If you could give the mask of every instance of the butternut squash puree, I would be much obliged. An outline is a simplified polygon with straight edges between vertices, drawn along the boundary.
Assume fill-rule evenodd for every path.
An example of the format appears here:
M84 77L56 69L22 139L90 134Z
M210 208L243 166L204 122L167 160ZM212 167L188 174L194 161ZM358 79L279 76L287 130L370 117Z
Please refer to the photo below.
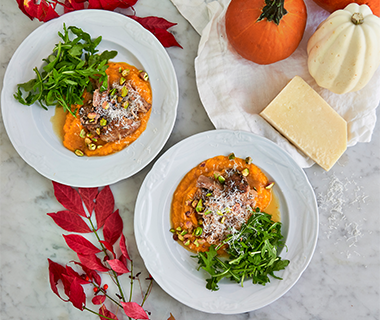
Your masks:
M186 174L177 187L173 196L171 208L171 224L174 229L180 227L183 229L191 223L194 229L199 226L196 212L192 208L189 200L193 200L197 187L197 180L200 175L211 177L216 170L222 173L229 169L234 168L240 171L246 168L249 168L249 175L246 177L251 188L255 188L257 191L256 204L262 211L266 209L271 202L272 196L272 191L265 188L268 184L268 179L260 169L253 164L246 164L245 160L238 158L230 160L225 156L216 156L201 163ZM208 250L210 244L206 242L197 247L193 242L196 236L192 236L190 244L186 248L194 252L203 252ZM224 247L217 252L220 254L225 254ZM185 213L189 211L192 213L188 216Z
M78 113L80 106L76 105L73 105L71 110L76 111L76 117L74 117L69 113L67 113L65 123L63 129L64 133L63 140L63 144L65 147L73 152L78 149L84 152L85 156L105 156L120 151L135 141L145 130L151 113L151 109L146 113L140 114L141 125L135 132L123 139L114 142L102 143L101 141L102 147L94 150L89 150L86 146L84 139L79 136L82 129ZM114 62L109 62L109 66L106 72L109 78L109 83L119 82L121 75L119 68L127 69L131 70L128 76L124 77L127 81L131 80L141 96L149 103L152 103L152 93L149 81L142 80L139 76L139 70L135 67L123 62L116 63ZM91 94L85 92L85 101L91 99Z

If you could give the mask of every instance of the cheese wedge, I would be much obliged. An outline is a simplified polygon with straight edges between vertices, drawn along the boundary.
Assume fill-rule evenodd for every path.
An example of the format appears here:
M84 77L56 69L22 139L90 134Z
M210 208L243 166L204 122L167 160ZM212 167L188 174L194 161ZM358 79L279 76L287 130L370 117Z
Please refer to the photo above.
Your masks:
M292 143L327 171L334 165L347 148L347 123L337 112L332 109L330 105L301 78L296 75L275 98L260 114L266 120Z

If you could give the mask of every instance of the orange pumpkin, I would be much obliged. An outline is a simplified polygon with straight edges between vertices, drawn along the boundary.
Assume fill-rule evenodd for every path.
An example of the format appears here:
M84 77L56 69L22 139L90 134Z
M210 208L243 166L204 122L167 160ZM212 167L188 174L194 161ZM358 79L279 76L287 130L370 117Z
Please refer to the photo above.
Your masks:
M307 16L306 7L303 0L232 0L227 9L225 18L226 32L229 42L236 51L244 58L259 64L270 64L284 59L290 56L297 48L302 38L306 24Z
M373 14L380 17L380 0L313 0L315 3L324 9L330 12L336 11L336 10L340 9L344 9L348 4L352 3L356 3L360 5L364 4L368 5L371 9Z

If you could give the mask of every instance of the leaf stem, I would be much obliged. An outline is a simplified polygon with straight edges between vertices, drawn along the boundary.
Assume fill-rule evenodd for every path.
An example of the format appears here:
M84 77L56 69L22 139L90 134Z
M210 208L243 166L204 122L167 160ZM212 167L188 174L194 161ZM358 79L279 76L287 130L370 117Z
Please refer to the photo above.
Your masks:
M150 282L144 297L142 303L141 302L141 306L142 308L152 288L153 282L153 278L151 278Z
M115 320L112 318L110 318L106 316L100 314L86 307L84 307L84 310L86 310L92 313L97 315L102 318L111 320Z

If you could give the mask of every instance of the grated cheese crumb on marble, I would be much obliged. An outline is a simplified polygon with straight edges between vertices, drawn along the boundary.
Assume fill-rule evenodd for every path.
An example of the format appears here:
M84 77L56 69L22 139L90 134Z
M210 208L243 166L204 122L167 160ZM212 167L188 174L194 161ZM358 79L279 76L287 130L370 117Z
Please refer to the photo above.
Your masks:
M349 180L347 176L343 182L334 174L329 177L329 184L326 192L318 194L317 199L319 210L327 213L328 215L323 217L327 220L327 228L325 232L327 239L334 238L334 246L343 241L344 241L349 249L345 252L348 259L351 255L350 248L356 247L359 240L363 235L361 231L359 223L354 221L355 217L348 216L345 212L345 208L357 205L357 210L361 209L360 205L366 203L368 196L363 194L362 191L363 187L360 187L354 179ZM355 251L354 251L354 254L361 255ZM364 217L362 221L366 221Z

